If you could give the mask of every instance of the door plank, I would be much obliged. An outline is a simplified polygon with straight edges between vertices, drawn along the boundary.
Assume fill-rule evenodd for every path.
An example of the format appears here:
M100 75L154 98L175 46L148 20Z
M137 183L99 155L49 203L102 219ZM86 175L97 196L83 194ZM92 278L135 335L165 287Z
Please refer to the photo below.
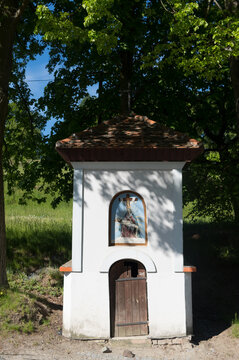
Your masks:
M125 296L125 283L123 282L116 282L116 286L117 288L116 290L118 299L118 303L116 315L117 315L116 319L116 323L122 323L126 322L126 315ZM118 336L122 337L125 336L125 331L124 327L118 327Z
M141 321L147 321L148 319L147 309L146 292L146 282L145 280L141 280L138 285L139 287L139 309L140 317ZM145 335L146 333L145 325L141 325L140 328L140 335Z
M111 269L109 281L111 294L110 305L111 303L111 330L112 336L116 336L121 337L139 335L144 335L148 334L148 324L147 301L147 296L146 273L144 266L140 263L132 260L128 261L123 260L114 264ZM135 262L138 267L138 274L135 270ZM134 272L131 271L134 266Z
M132 301L132 314L133 322L139 322L141 321L139 309L139 282L143 280L138 280L136 279L132 281L132 294L133 292ZM133 335L140 335L140 325L134 325L133 328Z
M126 314L125 323L131 323L132 321L132 307L131 303L132 293L132 286L131 281L125 281L125 308ZM126 336L132 336L132 327L130 326L126 326L125 330Z

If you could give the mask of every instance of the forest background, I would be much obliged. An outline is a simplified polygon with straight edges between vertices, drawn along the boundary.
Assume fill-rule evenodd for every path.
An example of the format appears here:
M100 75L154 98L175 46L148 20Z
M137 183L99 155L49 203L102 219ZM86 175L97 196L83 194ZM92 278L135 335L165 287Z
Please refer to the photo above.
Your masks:
M55 141L120 114L126 114L132 111L164 124L204 142L205 152L197 161L184 169L184 204L190 204L188 214L190 220L208 217L215 222L239 223L239 149L238 145L239 125L239 31L238 2L233 0L215 1L210 0L196 1L91 0L75 1L64 0L47 2L2 0L0 4L0 213L0 286L7 286L7 255L3 185L8 196L17 192L21 204L31 201L38 203L51 202L53 207L72 198L72 171L54 151ZM50 56L48 70L53 80L48 83L41 98L34 100L25 78L25 71L28 63L47 48ZM48 135L44 135L44 130L50 118L55 118L56 122ZM91 96L87 89L93 85L98 87L97 96ZM9 250L13 244L9 241ZM8 255L11 259L11 250Z

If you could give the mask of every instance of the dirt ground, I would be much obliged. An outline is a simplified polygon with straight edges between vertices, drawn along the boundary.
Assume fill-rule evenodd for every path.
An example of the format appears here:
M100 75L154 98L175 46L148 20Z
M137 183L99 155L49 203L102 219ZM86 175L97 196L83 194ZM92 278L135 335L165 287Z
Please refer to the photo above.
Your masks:
M149 360L160 359L167 360L172 359L179 360L216 359L220 360L231 359L239 359L239 339L233 338L231 334L231 328L226 329L216 335L209 337L205 340L198 340L195 337L192 342L185 341L181 344L179 340L172 344L153 345L149 342L141 340L123 341L96 342L88 341L72 340L65 338L61 335L62 313L62 309L59 298L55 303L51 300L52 311L49 325L42 326L37 332L29 335L16 333L0 336L0 360L6 360L10 359L15 360L38 360L42 359L46 360L75 359L83 360L107 359L114 360L127 359L123 355L124 350L129 350L135 355L135 359L141 360L145 359ZM211 326L209 322L207 323L201 324L203 330L207 328L211 330ZM102 349L106 346L111 350L111 353L102 353Z

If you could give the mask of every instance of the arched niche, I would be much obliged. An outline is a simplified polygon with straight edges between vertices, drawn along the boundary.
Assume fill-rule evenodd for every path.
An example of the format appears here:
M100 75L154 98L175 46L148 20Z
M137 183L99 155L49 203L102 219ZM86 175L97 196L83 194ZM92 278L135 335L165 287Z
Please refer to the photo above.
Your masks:
M139 194L133 191L129 190L125 190L118 193L113 197L110 203L109 212L109 246L121 245L126 246L147 245L147 229L146 206L143 197Z
M153 273L157 272L156 266L155 265L151 257L140 250L139 250L135 248L122 248L120 249L116 249L114 250L104 258L100 267L100 272L103 273L108 273L110 269L111 266L116 262L120 260L127 259L133 259L140 262L145 266L147 273Z

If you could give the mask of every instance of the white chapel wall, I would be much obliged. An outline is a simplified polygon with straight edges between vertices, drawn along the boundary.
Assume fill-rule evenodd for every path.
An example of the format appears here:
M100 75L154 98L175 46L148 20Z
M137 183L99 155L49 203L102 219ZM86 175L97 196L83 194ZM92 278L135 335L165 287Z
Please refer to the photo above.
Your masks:
M186 330L185 315L185 296L183 266L182 222L182 199L181 170L184 163L88 163L74 163L77 175L75 180L77 183L77 176L81 176L80 184L75 183L74 203L81 201L81 205L77 204L72 205L78 215L73 218L73 251L77 251L73 256L73 272L67 281L71 281L71 294L67 295L65 300L71 307L70 321L65 321L71 333L80 334L87 336L109 336L110 329L109 296L108 274L101 272L102 265L107 258L109 262L112 255L112 262L117 259L117 250L122 253L123 248L132 258L132 247L124 246L108 246L109 226L109 207L112 197L120 191L129 190L135 191L143 197L146 204L148 237L148 245L133 247L138 252L150 258L155 265L156 271L148 274L148 303L150 336L166 336L185 335ZM83 223L79 227L77 218Z

